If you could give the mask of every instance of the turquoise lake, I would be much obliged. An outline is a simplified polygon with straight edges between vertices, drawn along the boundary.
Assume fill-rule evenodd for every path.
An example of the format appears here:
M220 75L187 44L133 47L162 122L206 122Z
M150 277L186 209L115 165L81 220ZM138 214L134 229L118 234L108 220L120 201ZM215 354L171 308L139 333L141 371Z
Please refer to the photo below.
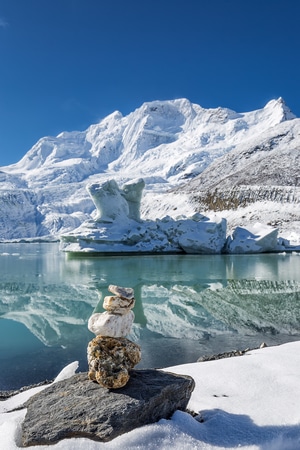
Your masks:
M79 371L87 370L86 353L87 344L94 337L87 328L87 322L94 309L102 311L102 301L109 293L107 289L109 283L134 288L136 300L134 324L130 338L142 346L142 362L136 367L145 368L156 368L192 362L203 356L237 349L254 348L264 342L268 345L275 345L300 339L300 254L228 255L189 255L72 257L59 251L58 244L0 244L0 390L13 389L55 377L64 366L75 360L79 360Z

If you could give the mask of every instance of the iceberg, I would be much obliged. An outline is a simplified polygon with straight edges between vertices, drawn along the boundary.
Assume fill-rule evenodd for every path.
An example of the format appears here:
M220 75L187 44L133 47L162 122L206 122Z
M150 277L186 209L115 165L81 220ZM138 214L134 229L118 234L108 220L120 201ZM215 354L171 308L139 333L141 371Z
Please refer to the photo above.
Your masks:
M278 237L278 228L274 228L271 226L259 223L255 223L253 226L249 225L248 227L236 227L233 232L232 235L228 236L224 251L225 253L234 254L243 254L266 253L273 252L296 251L300 251L300 246L295 246L291 245L289 240Z
M205 254L235 253L239 254L274 252L300 250L300 246L291 246L289 241L278 237L278 229L261 223L257 223L247 228L237 227L227 238L227 220L214 215L210 217L195 212L191 217L181 216L177 218L166 216L161 219L149 220L141 220L140 211L142 192L145 186L145 181L141 178L127 182L121 189L113 178L101 183L95 183L87 185L87 189L96 207L96 214L94 219L87 220L77 228L69 233L60 236L60 249L65 252L82 253L118 254L123 253L172 253Z
M194 214L190 219L184 216L177 219L167 216L161 219L151 220L140 220L140 205L142 193L145 184L143 179L134 180L126 183L120 190L116 181L111 179L101 183L94 183L86 187L96 207L97 213L94 219L87 220L81 226L69 233L61 236L60 245L62 251L76 253L137 253L189 253L210 254L221 253L226 241L226 220L217 218L213 220L200 214Z
M245 254L246 253L259 253L275 251L277 247L278 239L278 229L272 227L267 225L257 223L252 226L246 228L242 227L236 227L231 236L228 237L226 244L226 252L238 254L239 253Z

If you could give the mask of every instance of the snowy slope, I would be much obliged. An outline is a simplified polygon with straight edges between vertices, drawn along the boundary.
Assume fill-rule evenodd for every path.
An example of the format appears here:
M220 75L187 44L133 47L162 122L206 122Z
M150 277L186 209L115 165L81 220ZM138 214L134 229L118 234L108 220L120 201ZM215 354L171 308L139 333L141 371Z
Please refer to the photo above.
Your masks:
M289 231L294 233L300 228L299 215L300 191L300 119L281 123L269 129L245 142L240 142L231 152L216 160L201 174L180 190L181 193L189 194L195 204L203 210L215 210L231 221L231 226L243 225L258 220L280 228L281 233ZM237 219L232 219L235 214Z
M158 422L135 429L116 438L109 442L98 442L85 438L75 437L63 440L53 445L36 445L35 450L71 450L75 448L79 450L139 450L171 450L191 449L206 450L232 450L236 449L251 450L298 450L300 446L299 413L300 391L299 392L300 342L293 342L281 346L269 347L247 352L245 356L169 367L165 371L192 376L195 382L195 387L187 408L196 413L196 418L186 412L177 410L170 419L162 419ZM23 406L28 399L48 386L39 386L18 394L0 403L0 437L2 446L7 450L19 450L21 441L21 425L25 417L26 410ZM79 366L75 361L62 369L56 378L55 382L71 377Z
M0 240L41 237L54 238L77 227L93 213L94 205L85 189L86 183L104 181L113 177L120 184L134 178L143 177L146 185L142 206L143 217L152 218L168 215L190 214L203 208L209 209L198 192L216 187L227 190L238 180L238 185L272 186L279 185L283 189L293 189L298 183L300 120L296 118L282 100L271 100L263 109L240 114L225 108L205 109L184 99L146 103L125 117L117 111L82 132L64 132L55 137L44 137L33 146L18 163L0 168ZM268 200L273 201L272 195ZM231 204L230 211L234 210Z

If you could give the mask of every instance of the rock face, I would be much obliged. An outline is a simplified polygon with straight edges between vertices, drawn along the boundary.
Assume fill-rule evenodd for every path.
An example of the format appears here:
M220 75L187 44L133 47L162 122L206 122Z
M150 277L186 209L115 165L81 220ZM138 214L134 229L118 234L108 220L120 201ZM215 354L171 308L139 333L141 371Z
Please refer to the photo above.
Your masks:
M85 437L104 442L109 441L140 426L156 422L162 418L169 418L177 409L185 410L194 387L194 380L188 376L177 375L157 370L133 370L128 384L123 388L116 391L109 390L89 381L86 373L77 374L70 378L54 384L29 399L24 406L28 409L22 428L22 442L24 446L53 444L65 438L78 437Z
M116 389L124 386L129 381L129 370L133 368L141 359L141 351L140 346L125 338L119 338L96 336L93 340L89 342L88 349L89 379L97 382L103 387Z

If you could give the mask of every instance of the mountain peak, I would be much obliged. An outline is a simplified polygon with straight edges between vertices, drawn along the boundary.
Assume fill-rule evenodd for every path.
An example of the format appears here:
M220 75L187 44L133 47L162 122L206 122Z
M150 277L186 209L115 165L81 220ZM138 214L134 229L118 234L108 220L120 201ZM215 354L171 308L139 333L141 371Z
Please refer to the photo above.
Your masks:
M286 104L285 100L281 97L277 98L279 99L273 99L268 102L264 108L264 110L268 110L274 114L278 117L280 115L282 119L278 121L282 122L287 120L291 120L297 118Z

